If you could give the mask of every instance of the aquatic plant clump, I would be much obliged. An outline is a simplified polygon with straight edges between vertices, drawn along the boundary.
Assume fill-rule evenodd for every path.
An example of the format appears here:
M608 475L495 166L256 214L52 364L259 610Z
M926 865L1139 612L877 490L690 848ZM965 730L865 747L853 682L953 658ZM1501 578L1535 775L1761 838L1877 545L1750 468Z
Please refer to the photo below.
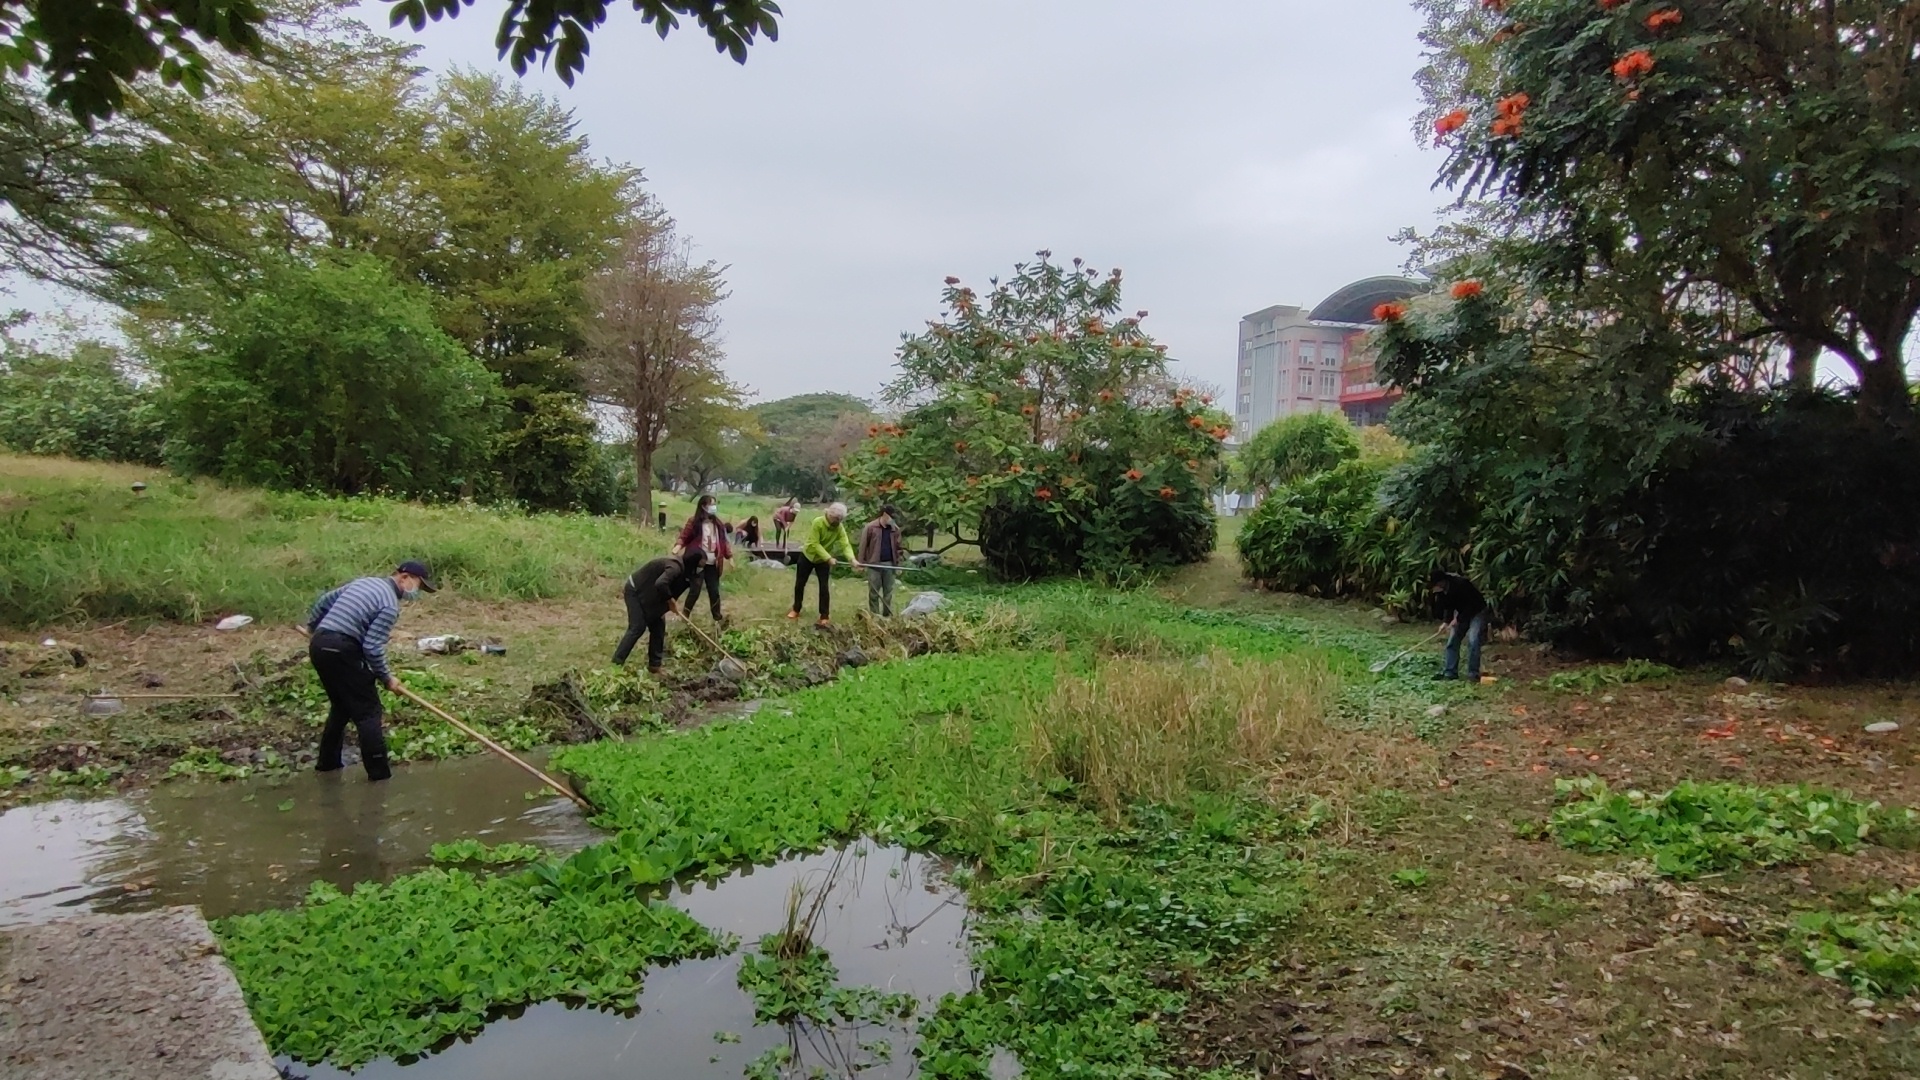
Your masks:
M629 1006L640 991L644 970L659 963L716 953L720 945L709 932L677 908L642 898L630 884L609 879L604 888L553 893L540 890L533 876L482 877L459 870L432 869L383 884L362 884L349 895L323 883L314 886L304 907L222 919L213 925L270 1049L303 1062L355 1067L381 1056L420 1053L446 1037L478 1031L496 1008L564 997L604 1006Z
M1878 833L1888 840L1902 840L1913 833L1916 815L1910 810L1896 811L1805 785L1764 788L1728 783L1683 782L1666 793L1616 792L1596 778L1559 781L1557 791L1568 801L1553 812L1546 827L1566 847L1591 853L1629 853L1649 856L1659 873L1680 879L1751 865L1765 866L1801 861L1818 851L1852 852Z
M1856 993L1878 997L1905 996L1920 991L1920 891L1895 890L1871 898L1866 913L1822 911L1804 913L1794 923L1789 933L1807 967L1819 975L1842 982Z

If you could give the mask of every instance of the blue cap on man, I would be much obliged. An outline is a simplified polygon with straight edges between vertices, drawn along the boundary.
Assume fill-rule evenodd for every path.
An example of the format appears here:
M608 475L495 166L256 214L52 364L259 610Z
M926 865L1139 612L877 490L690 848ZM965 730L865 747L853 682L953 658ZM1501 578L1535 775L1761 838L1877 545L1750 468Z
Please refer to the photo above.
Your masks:
M430 581L430 571L424 563L416 560L408 560L400 564L394 572L398 574L408 574L419 580L421 589L429 593L437 592L437 587Z

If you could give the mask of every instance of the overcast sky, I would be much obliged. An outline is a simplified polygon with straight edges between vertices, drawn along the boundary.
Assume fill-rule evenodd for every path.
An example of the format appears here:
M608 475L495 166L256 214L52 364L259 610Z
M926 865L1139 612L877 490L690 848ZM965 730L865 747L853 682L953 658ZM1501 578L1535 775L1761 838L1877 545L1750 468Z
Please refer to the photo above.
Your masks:
M1406 0L784 0L779 41L756 45L744 67L718 54L695 28L661 43L622 2L593 41L586 72L570 90L545 71L526 78L574 110L597 155L636 165L703 256L728 265L732 295L724 310L730 373L762 399L825 389L872 396L889 376L899 335L937 315L941 278L952 273L978 285L1042 248L1126 271L1126 307L1151 310L1147 328L1166 344L1186 377L1230 385L1238 316L1274 303L1311 305L1356 278L1398 271L1405 254L1387 239L1399 226L1428 226L1445 195L1430 189L1440 159L1411 136L1418 22ZM462 64L505 70L491 47L499 3L483 0L458 18L413 35L431 68Z

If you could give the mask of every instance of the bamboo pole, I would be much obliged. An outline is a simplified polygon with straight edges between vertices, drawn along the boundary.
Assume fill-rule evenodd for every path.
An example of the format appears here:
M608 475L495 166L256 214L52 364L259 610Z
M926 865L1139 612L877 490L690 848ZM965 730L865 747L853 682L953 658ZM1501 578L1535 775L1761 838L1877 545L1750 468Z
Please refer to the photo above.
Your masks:
M516 755L498 743L402 685L398 691L401 696L419 705L450 724L485 747L515 764L576 804L587 814L595 813L594 807L578 793Z

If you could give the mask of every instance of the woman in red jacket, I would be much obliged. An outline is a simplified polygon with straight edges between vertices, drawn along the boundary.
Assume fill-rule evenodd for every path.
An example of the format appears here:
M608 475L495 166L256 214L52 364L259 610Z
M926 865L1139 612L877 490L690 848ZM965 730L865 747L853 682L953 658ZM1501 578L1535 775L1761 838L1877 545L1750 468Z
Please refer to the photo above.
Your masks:
M699 578L687 594L687 608L690 615L703 585L708 594L710 612L716 624L723 623L720 582L724 564L732 558L728 534L732 530L716 516L716 500L710 495L700 497L695 514L683 526L673 550L676 554L698 547L704 554Z

